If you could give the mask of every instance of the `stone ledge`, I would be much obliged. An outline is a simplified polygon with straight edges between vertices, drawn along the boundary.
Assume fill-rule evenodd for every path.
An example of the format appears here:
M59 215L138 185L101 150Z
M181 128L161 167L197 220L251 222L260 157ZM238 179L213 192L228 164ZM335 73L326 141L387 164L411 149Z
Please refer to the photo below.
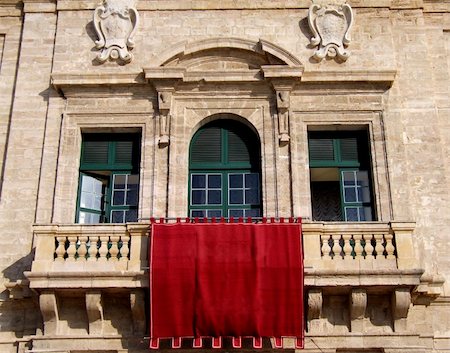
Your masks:
M304 72L302 78L302 82L358 82L381 83L392 85L395 79L396 75L396 70L351 70L333 71L316 71L315 72L307 71Z
M57 89L63 89L67 86L86 86L109 85L120 85L141 84L145 83L144 77L142 72L103 72L99 73L52 73L51 80L52 85Z
M224 0L220 1L212 0L187 0L183 1L175 0L154 0L152 1L141 1L136 8L140 11L165 11L169 10L176 11L203 10L274 10L297 9L308 9L311 4L311 0L263 0L259 1L249 0L243 0L239 1L231 0ZM349 4L354 8L380 8L403 9L410 9L423 8L423 0L380 0L376 1L370 0L349 0ZM59 0L57 6L59 10L94 10L98 5L98 1L92 0L84 0L80 1L70 0Z

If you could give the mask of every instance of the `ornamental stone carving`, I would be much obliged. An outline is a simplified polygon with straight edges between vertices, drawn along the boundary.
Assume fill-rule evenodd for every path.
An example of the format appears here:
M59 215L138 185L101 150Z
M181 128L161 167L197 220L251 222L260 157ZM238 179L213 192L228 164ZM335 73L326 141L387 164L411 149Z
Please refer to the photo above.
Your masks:
M115 60L119 59L126 63L131 62L133 55L128 51L133 48L135 44L133 40L138 24L139 20L138 12L134 7L132 0L104 0L102 4L95 9L93 19L95 29L99 40L95 42L96 48L102 50L97 56L97 60L102 63L109 59Z
M326 57L335 58L341 61L346 61L351 53L345 49L350 42L349 32L353 22L353 15L351 7L347 4L345 0L313 0L313 4L309 8L308 20L313 36L310 40L311 46L319 46L314 54L313 58L320 61Z

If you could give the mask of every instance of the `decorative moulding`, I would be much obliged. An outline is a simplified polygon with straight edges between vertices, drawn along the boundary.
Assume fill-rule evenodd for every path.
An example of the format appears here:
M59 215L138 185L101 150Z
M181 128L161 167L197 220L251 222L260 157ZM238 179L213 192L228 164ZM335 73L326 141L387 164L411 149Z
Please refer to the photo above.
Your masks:
M98 6L94 11L93 21L96 32L99 39L95 42L96 48L101 50L97 56L97 60L102 63L109 59L114 60L120 60L125 63L131 62L133 55L129 52L135 45L133 38L136 32L139 20L139 16L132 0L104 0L102 5Z
M314 54L313 58L320 61L326 57L335 58L341 61L346 61L351 54L346 49L350 42L349 34L353 21L353 15L351 7L347 4L345 0L313 0L313 4L309 7L308 20L309 26L314 36L310 40L310 45L319 47Z

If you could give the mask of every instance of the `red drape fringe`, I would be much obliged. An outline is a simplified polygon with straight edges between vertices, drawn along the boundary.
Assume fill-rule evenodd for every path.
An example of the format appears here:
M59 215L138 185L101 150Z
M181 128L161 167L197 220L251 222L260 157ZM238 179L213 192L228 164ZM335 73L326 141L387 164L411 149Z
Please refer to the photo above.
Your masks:
M303 348L304 337L303 286L303 260L301 238L301 220L292 218L286 219L262 218L259 223L252 223L252 219L231 219L226 224L224 219L187 219L182 222L178 218L176 223L165 223L163 218L158 222L152 219L150 254L150 348L159 349L161 341L171 340L172 348L190 347L201 348L208 346L215 348L229 347L240 348L251 339L253 348L261 348L269 342L272 348L283 348L283 338L293 338L296 348Z

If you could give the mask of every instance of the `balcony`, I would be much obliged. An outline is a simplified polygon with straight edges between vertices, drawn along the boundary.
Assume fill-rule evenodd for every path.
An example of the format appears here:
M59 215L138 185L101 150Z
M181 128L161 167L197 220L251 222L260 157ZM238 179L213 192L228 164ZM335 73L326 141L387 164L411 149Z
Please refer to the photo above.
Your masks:
M39 294L39 303L44 322L44 336L35 339L34 346L38 349L50 349L56 346L71 348L71 337L82 337L90 339L93 346L97 346L98 336L107 337L120 347L128 346L147 347L143 340L147 326L146 307L148 280L148 241L150 225L142 223L127 224L75 225L34 225L35 256L30 273L26 273L30 288ZM305 283L308 306L306 311L309 334L324 333L324 319L333 310L347 313L348 321L343 332L332 330L328 333L338 334L362 331L361 321L367 307L377 302L379 297L387 298L391 313L386 324L393 333L406 330L406 319L414 290L420 288L426 293L428 286L420 279L423 273L414 254L413 237L414 223L396 222L387 223L375 222L356 223L310 222L302 224L305 273Z

